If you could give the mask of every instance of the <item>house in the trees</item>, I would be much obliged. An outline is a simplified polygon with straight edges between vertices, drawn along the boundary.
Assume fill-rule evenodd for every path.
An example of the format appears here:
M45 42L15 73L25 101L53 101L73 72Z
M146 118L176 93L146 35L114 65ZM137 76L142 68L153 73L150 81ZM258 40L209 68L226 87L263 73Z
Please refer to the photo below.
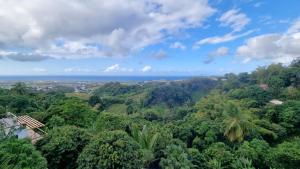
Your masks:
M30 139L33 144L40 139L44 137L42 136L47 133L40 128L44 128L44 124L27 115L21 116L17 116L11 113L6 113L8 114L4 117L0 119L0 125L2 129L0 132L2 131L2 135L7 136L11 136L16 137L20 139L26 138Z
M270 103L274 105L282 105L284 103L281 101L276 99L272 99L271 101L270 99Z

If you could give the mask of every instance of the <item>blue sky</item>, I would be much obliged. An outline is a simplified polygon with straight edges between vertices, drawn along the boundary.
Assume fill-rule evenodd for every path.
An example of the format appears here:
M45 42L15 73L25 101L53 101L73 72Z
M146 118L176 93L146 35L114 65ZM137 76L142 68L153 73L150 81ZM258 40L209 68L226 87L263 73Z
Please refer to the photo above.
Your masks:
M183 1L171 0L114 0L108 1L92 0L88 1L72 0L46 0L42 2L38 0L0 0L0 75L219 75L230 72L236 73L253 71L259 66L263 66L273 63L289 64L293 60L300 56L300 1L296 0L283 1L279 0L187 0Z

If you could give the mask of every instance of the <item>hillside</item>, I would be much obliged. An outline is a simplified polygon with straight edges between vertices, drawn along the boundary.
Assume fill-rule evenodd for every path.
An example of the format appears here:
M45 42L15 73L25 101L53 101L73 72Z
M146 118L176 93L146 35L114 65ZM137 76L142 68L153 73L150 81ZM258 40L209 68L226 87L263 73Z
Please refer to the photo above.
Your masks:
M113 168L147 168L151 169L162 168L176 168L239 169L243 168L251 169L255 168L298 169L300 165L300 61L296 60L288 66L273 64L267 67L260 67L251 73L229 74L216 78L195 78L181 81L151 82L141 84L111 83L106 83L89 94L85 93L76 94L65 91L38 92L21 83L17 83L12 89L0 89L0 116L5 117L6 112L12 112L17 115L28 115L45 124L44 130L48 133L33 146L27 139L16 139L13 133L6 134L2 125L0 131L0 168L35 168L64 169Z

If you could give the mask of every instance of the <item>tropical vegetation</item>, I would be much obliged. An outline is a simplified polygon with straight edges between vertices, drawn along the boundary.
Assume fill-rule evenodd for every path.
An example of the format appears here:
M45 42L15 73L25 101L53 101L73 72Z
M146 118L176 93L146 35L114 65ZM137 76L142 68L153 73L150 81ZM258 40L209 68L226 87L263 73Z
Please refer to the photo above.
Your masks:
M300 61L296 60L290 65L273 64L266 67L260 67L251 73L229 74L218 77L201 77L180 81L152 82L132 84L113 82L102 85L91 93L87 93L90 99L82 98L68 94L70 90L57 90L45 92L36 91L22 83L17 83L12 89L0 89L0 116L4 117L7 111L13 112L17 115L29 115L45 124L46 135L34 145L25 139L17 139L12 135L5 134L3 126L0 126L0 168L73 169L96 169L101 168L114 169L119 168L138 169L142 168L153 169L245 169L297 169L300 165Z

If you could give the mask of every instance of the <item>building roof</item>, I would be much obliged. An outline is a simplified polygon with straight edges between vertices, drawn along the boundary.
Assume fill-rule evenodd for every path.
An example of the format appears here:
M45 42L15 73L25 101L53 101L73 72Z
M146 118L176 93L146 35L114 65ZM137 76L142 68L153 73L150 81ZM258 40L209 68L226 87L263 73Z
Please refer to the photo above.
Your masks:
M17 116L11 113L7 113L7 117L5 118L0 119L0 125L1 123L4 127L4 130L6 135L12 132L15 136L20 139L25 138L30 138L32 143L34 144L38 140L43 138L43 134L47 134L46 132L39 128L45 126L42 123L34 119L27 115L17 117ZM34 131L37 130L41 132Z
M21 116L17 117L18 122L23 125L25 125L30 128L32 129L44 127L45 125L38 121L34 119L27 115L23 115L25 116Z
M283 104L283 102L279 100L275 99L274 99L269 102L275 105L279 105Z

